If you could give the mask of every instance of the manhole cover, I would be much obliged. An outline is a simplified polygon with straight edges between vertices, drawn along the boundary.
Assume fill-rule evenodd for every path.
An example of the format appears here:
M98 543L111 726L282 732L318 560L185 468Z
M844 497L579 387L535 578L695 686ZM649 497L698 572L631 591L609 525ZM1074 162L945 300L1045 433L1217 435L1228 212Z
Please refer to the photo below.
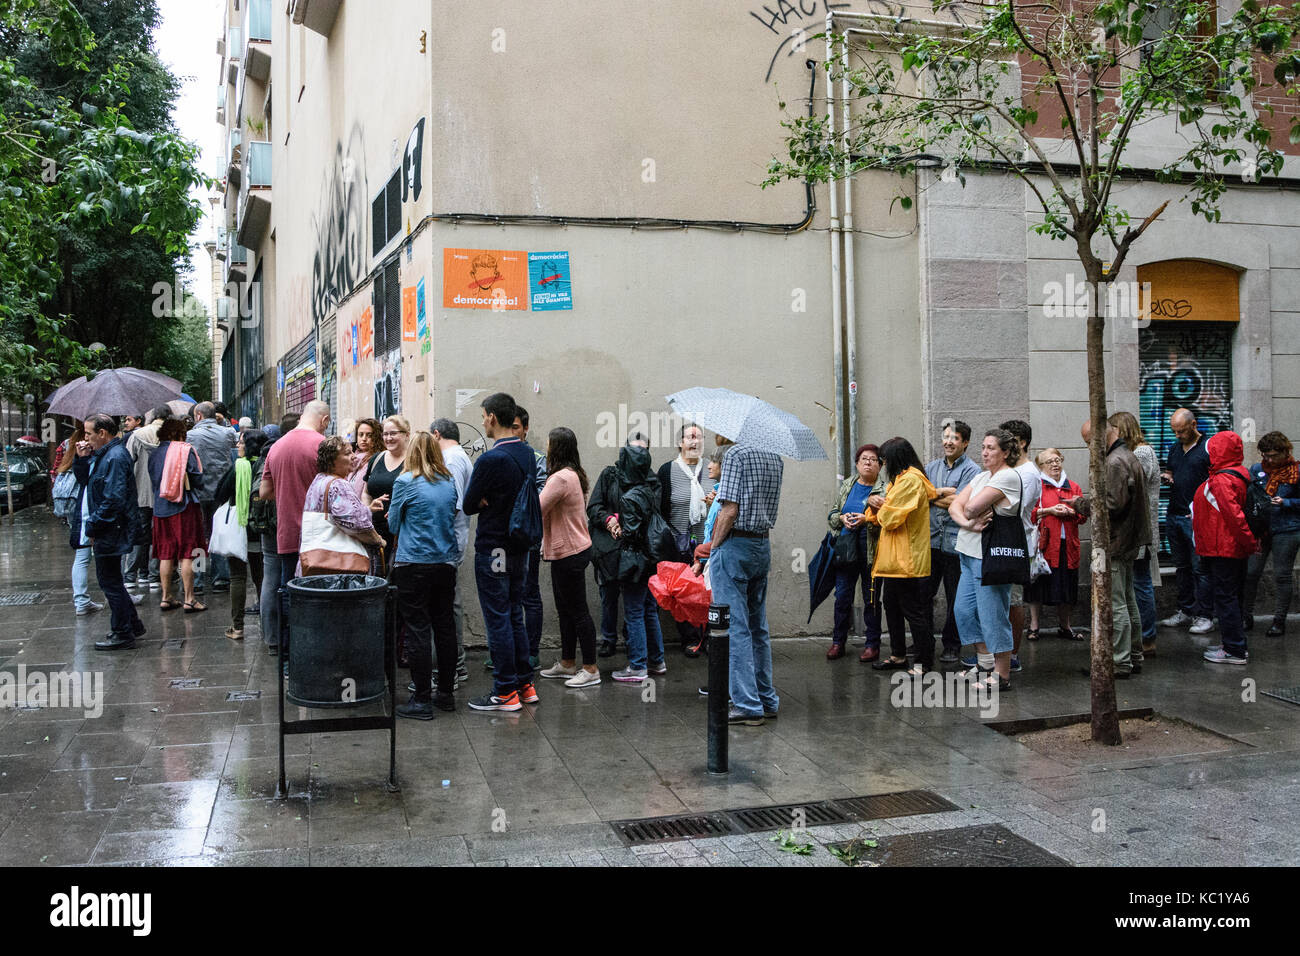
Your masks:
M860 840L827 845L841 859L850 858L856 865L879 866L944 866L967 867L1020 866L1069 866L1066 861L1014 833L1002 825L977 826L873 838L876 847L870 847Z
M738 824L740 832L757 832L792 828L801 829L812 826L849 822L851 818L831 803L818 802L728 811L728 815Z
M710 813L681 815L611 822L611 826L626 846L632 846L699 838L724 836L738 832L725 813Z
M182 679L174 679L169 681L169 687L175 689L196 689L202 686L202 678L186 678Z
M1300 686L1293 686L1261 691L1265 695L1294 704L1300 705Z
M236 701L247 701L260 700L262 692L260 691L248 691L228 692L225 700L229 702Z
M33 605L40 603L44 596L43 592L12 592L5 594L0 594L0 607L5 606L10 606Z
M959 809L956 805L932 792L917 790L859 797L843 798L832 802L855 819L862 821L952 811Z

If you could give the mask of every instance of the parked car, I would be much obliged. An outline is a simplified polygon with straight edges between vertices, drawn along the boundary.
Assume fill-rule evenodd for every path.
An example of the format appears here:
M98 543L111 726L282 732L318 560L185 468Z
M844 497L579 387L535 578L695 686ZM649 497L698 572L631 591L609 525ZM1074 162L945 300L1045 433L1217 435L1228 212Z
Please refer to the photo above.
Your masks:
M43 463L32 458L11 453L9 458L8 483L12 489L13 501L15 510L48 500L50 489L50 480ZM4 483L0 481L0 513L7 513L9 497Z

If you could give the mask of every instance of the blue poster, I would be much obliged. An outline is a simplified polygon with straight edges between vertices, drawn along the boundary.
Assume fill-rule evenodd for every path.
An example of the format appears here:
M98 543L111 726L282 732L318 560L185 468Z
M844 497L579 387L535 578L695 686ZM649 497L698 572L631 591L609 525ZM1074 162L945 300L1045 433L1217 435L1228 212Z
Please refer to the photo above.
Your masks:
M572 310L571 274L568 251L528 253L531 308L535 311Z
M431 348L431 342L426 315L425 279L421 277L417 284L416 290L417 308L417 337L421 344L421 354L427 354Z

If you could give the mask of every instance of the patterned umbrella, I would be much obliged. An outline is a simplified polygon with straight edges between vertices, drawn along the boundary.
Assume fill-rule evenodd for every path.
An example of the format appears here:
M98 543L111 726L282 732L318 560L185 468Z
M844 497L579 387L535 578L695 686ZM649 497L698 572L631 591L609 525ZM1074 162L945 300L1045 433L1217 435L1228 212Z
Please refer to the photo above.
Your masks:
M159 373L126 367L102 370L88 377L84 376L66 384L50 396L49 414L68 415L78 420L99 413L117 416L124 415L138 415L151 408L177 398L181 393L181 382Z
M667 396L668 405L686 420L730 439L737 444L760 448L797 460L826 460L828 456L811 430L794 416L756 397L722 388L693 387Z

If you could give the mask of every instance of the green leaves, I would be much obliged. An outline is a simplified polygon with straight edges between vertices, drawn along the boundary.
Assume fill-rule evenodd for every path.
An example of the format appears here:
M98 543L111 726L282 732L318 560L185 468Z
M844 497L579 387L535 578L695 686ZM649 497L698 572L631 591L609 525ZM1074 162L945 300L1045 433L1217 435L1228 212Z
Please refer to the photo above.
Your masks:
M813 843L801 843L796 840L794 834L783 831L779 831L777 835L770 838L770 842L777 843L780 850L796 855L807 856L813 853Z

